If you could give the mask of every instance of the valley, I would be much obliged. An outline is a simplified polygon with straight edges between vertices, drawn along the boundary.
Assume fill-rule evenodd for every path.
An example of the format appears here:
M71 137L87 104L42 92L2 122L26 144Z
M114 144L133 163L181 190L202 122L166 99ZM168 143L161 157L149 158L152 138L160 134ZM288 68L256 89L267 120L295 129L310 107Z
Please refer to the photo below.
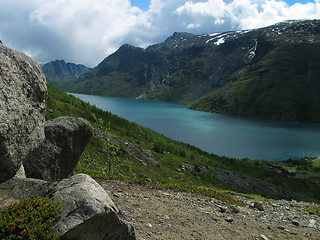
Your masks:
M150 46L145 49L126 44L122 46L90 71L75 79L71 79L55 84L60 88L69 92L119 97L148 99L187 104L192 109L235 116L291 122L299 122L320 123L320 84L319 80L320 72L318 67L320 63L320 21L316 20L306 21L288 21L264 28L240 31L196 35L187 33L175 33L162 43Z

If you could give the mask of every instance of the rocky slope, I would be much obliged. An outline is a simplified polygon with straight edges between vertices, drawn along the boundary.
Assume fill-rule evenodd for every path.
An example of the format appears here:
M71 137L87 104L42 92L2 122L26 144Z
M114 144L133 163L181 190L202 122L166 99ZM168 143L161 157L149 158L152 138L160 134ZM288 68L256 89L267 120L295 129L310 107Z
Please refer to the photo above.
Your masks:
M189 104L194 109L238 116L251 117L285 121L320 122L320 100L319 96L320 82L320 71L317 67L320 63L320 20L312 21L289 21L264 28L251 30L197 35L186 33L175 33L164 42L144 49L128 45L124 45L117 51L103 60L99 65L78 79L59 86L66 90L80 93L171 101Z
M245 240L250 239L254 240L289 239L301 240L312 239L316 240L320 238L320 213L313 212L312 210L304 211L304 209L311 208L320 207L318 204L302 202L280 200L274 201L265 201L260 205L259 201L251 198L233 195L244 202L246 206L233 206L212 198L201 195L161 189L113 180L99 180L98 182L108 191L114 200L131 220L136 230L137 239L142 240L154 239L161 240L195 239L212 240L239 239Z
M57 83L66 80L71 80L79 78L82 75L91 70L85 66L81 64L67 63L63 60L56 60L45 64L41 67L43 72L46 76L46 79L48 83Z

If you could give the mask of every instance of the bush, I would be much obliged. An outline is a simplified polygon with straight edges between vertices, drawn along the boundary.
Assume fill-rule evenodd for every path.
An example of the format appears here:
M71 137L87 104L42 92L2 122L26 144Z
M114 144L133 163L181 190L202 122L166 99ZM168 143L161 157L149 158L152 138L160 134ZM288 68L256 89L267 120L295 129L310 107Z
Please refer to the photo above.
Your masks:
M43 197L33 197L13 204L4 208L0 209L0 239L7 240L21 239L26 240L49 240L58 239L58 236L53 232L52 227L54 223L60 216L60 207L58 203L54 203L47 198Z

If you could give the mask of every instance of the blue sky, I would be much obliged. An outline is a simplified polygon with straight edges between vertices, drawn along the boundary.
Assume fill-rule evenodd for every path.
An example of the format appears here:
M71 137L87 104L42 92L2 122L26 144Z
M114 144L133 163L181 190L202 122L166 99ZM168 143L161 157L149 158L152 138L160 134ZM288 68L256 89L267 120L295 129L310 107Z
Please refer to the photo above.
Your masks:
M106 57L115 51L122 45L127 43L139 47L146 47L163 41L175 32L187 32L199 34L248 29L263 27L289 19L320 19L320 0L302 0L298 1L286 0L46 0L0 0L0 39L5 45L23 52L35 59L40 63L44 63L58 59L62 59L68 62L81 63L93 68Z
M151 0L131 0L131 4L132 6L136 6L145 11L147 11L149 9L150 1Z

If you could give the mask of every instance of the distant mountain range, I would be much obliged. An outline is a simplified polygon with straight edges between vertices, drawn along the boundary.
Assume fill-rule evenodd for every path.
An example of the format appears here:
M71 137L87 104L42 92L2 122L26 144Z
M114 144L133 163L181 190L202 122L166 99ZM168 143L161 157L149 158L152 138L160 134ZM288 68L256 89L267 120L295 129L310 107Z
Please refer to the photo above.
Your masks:
M80 64L68 63L67 63L63 60L56 60L45 64L41 67L43 71L46 76L47 82L50 83L54 84L58 82L62 82L68 80L73 80L78 78L85 73L86 73L91 70L85 66Z
M68 91L80 93L133 98L139 98L175 102L186 104L193 109L237 116L285 121L314 122L320 122L320 20L311 21L289 21L263 28L250 30L196 35L188 33L175 33L162 43L150 46L146 49L135 47L127 44L120 47L117 51L106 58L96 67L78 78L71 81L64 81L59 87Z

